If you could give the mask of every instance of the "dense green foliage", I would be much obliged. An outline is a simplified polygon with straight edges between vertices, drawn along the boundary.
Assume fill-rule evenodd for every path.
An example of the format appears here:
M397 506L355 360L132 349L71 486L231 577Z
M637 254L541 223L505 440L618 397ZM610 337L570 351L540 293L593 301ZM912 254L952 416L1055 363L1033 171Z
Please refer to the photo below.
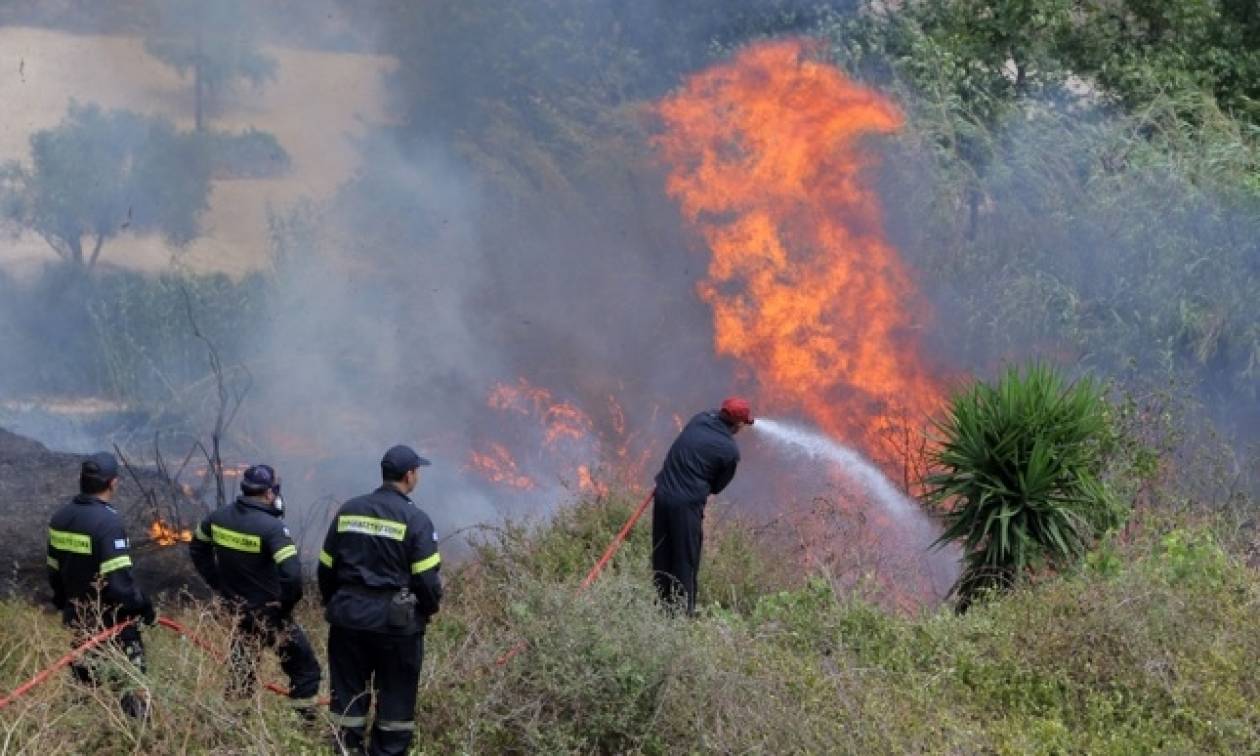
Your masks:
M420 744L426 752L673 753L718 752L834 753L961 752L1029 753L1246 752L1260 742L1260 688L1253 672L1260 641L1254 627L1260 579L1221 548L1209 528L1154 522L1134 540L1113 543L1085 568L1022 589L960 617L947 610L901 618L839 593L824 579L786 578L771 568L763 581L735 586L718 577L777 562L733 522L717 529L701 580L705 609L698 620L667 619L652 602L645 532L638 530L610 573L581 598L573 590L631 501L561 509L553 526L500 530L476 550L477 559L447 573L449 600L428 633L418 715ZM143 731L116 715L116 704L102 692L88 694L60 675L7 712L0 726L13 743L44 752L305 751L327 741L328 723L304 732L279 699L266 692L235 706L218 695L225 681L223 667L191 645L157 628L147 632L156 719ZM54 617L12 601L0 606L0 691L8 689L63 652L66 641ZM227 623L201 610L167 601L163 609L221 648L226 643ZM308 601L301 616L319 649L326 627ZM503 667L494 660L520 639L527 649ZM265 677L277 680L278 670L270 662ZM736 590L739 600L714 602Z
M1095 385L1086 378L1068 386L1058 372L1043 365L1031 365L1024 371L1010 367L993 386L980 382L954 395L938 428L943 439L931 452L932 474L926 479L928 500L943 507L946 528L937 542L958 541L963 545L965 568L954 589L963 608L986 591L1011 589L1032 568L1051 566L1062 570L1080 560L1097 535L1119 524L1119 512L1100 478L1103 470L1102 445L1108 431L1104 400Z
M1081 4L1084 12L1077 22L1077 31L1066 50L1078 72L1090 75L1107 91L1129 107L1138 107L1170 91L1202 91L1211 93L1223 109L1252 124L1260 126L1260 6L1251 0L1201 0L1193 3L1182 0L1093 0Z
M169 121L124 111L103 111L96 106L72 104L58 127L37 132L31 138L31 168L15 162L0 167L0 205L10 222L39 234L64 261L80 267L94 267L106 242L125 229L136 233L159 232L172 244L185 244L198 234L198 218L208 205L210 166L205 149L197 138L176 131Z

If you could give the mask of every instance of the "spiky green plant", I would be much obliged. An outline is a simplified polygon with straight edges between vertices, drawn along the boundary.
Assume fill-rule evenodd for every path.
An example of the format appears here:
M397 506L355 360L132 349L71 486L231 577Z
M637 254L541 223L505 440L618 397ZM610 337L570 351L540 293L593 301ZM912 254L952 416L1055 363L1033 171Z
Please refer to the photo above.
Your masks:
M936 543L961 542L966 567L953 589L963 611L982 592L1009 588L1038 566L1060 567L1080 559L1097 532L1119 523L1119 513L1100 478L1103 463L1101 446L1108 432L1104 399L1097 385L1087 378L1068 384L1055 369L1036 363L1023 370L1009 368L994 386L979 382L952 397L946 418L936 424L944 438L932 454L934 473L927 477L927 498L944 507L946 528Z

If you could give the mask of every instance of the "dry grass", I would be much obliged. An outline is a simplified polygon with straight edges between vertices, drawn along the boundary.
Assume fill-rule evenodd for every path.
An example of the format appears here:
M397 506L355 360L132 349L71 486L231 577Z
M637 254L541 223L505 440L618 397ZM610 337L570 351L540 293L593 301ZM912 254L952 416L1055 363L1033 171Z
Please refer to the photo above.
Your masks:
M1260 652L1260 576L1219 547L1209 528L1153 522L1126 544L1106 544L1080 573L1054 576L959 617L946 609L912 616L896 615L839 591L835 582L773 569L776 556L733 521L710 536L701 590L705 608L698 620L666 619L653 604L647 569L647 528L637 530L607 576L581 598L574 595L579 579L633 503L629 498L563 509L549 527L488 530L472 562L448 574L449 600L428 633L417 720L426 752L674 753L723 752L1242 753L1260 748L1260 686L1253 669ZM328 730L303 730L277 697L264 691L238 706L223 701L224 671L214 660L164 630L147 630L155 717L147 728L119 717L112 697L83 690L61 675L0 715L0 753L300 753L320 750ZM7 690L62 653L69 640L52 616L15 602L0 603L0 689ZM199 606L165 608L220 648L226 646L229 624ZM326 628L308 604L302 619L317 648L322 648ZM504 667L495 658L522 638L528 648ZM279 679L273 662L266 676Z

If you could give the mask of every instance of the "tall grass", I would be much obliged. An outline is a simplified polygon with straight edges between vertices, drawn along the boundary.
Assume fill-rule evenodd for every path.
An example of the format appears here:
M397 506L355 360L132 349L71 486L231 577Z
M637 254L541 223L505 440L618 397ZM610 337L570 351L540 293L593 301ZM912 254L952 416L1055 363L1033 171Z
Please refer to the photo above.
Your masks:
M1260 684L1253 672L1260 650L1260 577L1221 548L1208 528L1153 519L1129 542L1109 542L1080 569L1022 588L961 616L942 610L911 616L891 614L814 578L729 581L755 559L771 565L776 557L733 522L711 532L701 573L702 616L694 620L665 617L652 602L645 531L637 531L608 574L580 597L576 584L630 506L629 499L571 506L547 526L487 531L473 561L448 572L449 600L428 631L418 711L418 746L426 753L698 753L823 753L963 752L1016 753L1248 752L1260 745ZM236 706L224 701L225 672L216 662L171 634L147 630L154 718L146 728L120 717L113 696L85 691L60 676L0 715L0 753L308 753L323 749L329 725L303 730L279 698L264 691ZM0 604L0 689L7 690L63 652L70 640L51 615L13 601ZM163 608L219 647L226 646L230 623L192 604ZM320 649L326 632L313 606L302 606L302 620ZM495 659L520 639L527 649L502 667ZM263 678L280 679L270 661Z

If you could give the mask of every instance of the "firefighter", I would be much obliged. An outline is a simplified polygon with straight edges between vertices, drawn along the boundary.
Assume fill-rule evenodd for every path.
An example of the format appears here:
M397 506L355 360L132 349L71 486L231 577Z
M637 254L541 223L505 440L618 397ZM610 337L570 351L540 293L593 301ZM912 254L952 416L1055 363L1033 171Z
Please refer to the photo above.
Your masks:
M703 535L702 524L707 497L721 492L733 479L740 456L734 437L743 427L754 422L748 402L738 397L729 397L722 404L720 410L700 412L691 419L671 446L656 479L653 511L652 560L655 585L663 605L675 611L682 602L688 615L694 614Z
M112 454L104 452L92 455L82 463L79 484L80 494L56 511L50 520L47 556L48 575L55 605L61 612L64 624L74 630L76 646L101 630L129 620L140 620L151 627L157 620L152 602L140 590L133 579L129 541L120 516L110 504L118 490L118 463ZM109 653L92 652L72 665L73 674L81 683L96 686L106 677L123 689L119 703L126 714L140 719L148 716L148 697L144 688L135 684L137 674L145 673L145 657L141 634L134 621L110 640L115 652L121 651L133 669L120 671L106 663Z
M240 699L250 694L256 682L259 654L264 647L274 649L289 680L289 701L297 713L310 722L315 718L315 701L321 677L321 668L303 629L291 616L303 593L301 566L298 549L282 519L281 480L269 465L254 465L243 473L240 484L241 495L232 503L218 508L199 524L190 543L190 557L205 582L222 597L238 616L230 647L228 698Z
M423 651L424 631L430 616L438 611L442 593L436 535L429 517L408 498L420 481L420 468L431 464L409 447L400 445L387 450L381 462L382 485L372 493L344 502L330 526L319 558L318 581L330 628L328 643L332 719L339 728L339 743L350 753L364 752L369 709L375 696L376 710L368 754L405 754L409 749L415 728L414 716Z

